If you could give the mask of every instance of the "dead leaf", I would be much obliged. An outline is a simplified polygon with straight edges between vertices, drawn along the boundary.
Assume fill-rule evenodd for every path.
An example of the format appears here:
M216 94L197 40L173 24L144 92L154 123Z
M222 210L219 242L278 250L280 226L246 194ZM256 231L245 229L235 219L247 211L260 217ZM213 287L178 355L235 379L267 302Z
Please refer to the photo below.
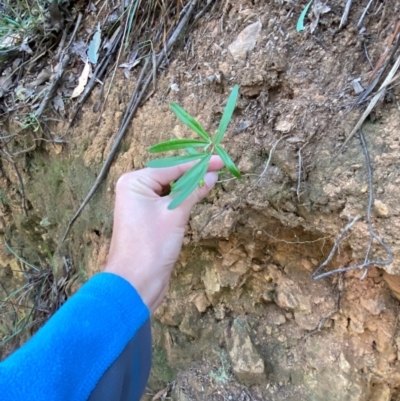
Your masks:
M54 109L59 112L63 115L65 114L65 107L64 102L61 96L59 95L58 95L54 97L52 101L53 103Z
M354 91L357 95L363 92L364 90L364 89L360 83L361 78L356 78L358 79L355 79L351 82L353 86Z
M18 100L25 102L35 94L35 90L30 88L26 88L21 85L18 85L14 92L15 92L15 95Z
M52 75L50 71L51 70L44 68L39 74L35 80L26 84L26 88L28 88L32 89L42 84L48 80L51 76Z
M107 41L106 42L104 46L104 49L107 51L111 49L114 43L120 32L121 28L121 26L119 26L115 31L110 39Z
M58 143L56 143L54 144L55 154L57 155L61 153L62 151L62 145Z
M83 92L86 85L87 84L89 75L91 71L91 65L87 59L85 66L78 81L78 85L75 88L70 98L74 98L79 96Z
M21 39L21 35L14 33L7 36L3 39L1 43L1 47L11 47L17 44Z
M119 68L124 68L124 74L127 79L131 78L130 77L130 70L141 62L137 59L138 51L136 50L130 55L129 60L129 61L120 65L119 64Z
M318 25L320 18L321 15L327 13L331 11L331 8L325 4L317 0L313 4L312 8L312 12L315 18L311 23L310 26L310 32L313 33Z
M80 40L72 43L71 47L71 51L74 55L75 54L81 58L84 63L87 57L86 55L87 47L87 46L85 42L81 40Z

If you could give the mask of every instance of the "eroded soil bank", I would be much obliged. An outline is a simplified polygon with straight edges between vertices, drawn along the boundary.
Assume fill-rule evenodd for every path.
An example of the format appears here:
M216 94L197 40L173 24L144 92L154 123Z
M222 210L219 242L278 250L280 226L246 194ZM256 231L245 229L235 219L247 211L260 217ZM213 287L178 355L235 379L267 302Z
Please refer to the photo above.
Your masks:
M358 107L349 111L357 98L352 81L359 78L365 88L372 70L365 56L365 46L376 64L394 27L392 19L400 6L388 1L383 25L380 14L369 13L363 21L366 31L360 35L355 27L365 5L362 1L353 1L348 26L338 32L343 5L336 1L329 13L323 14L314 34L296 32L295 25L302 7L288 2L227 2L223 15L205 15L157 81L157 90L140 109L132 123L107 180L78 221L66 243L60 245L59 236L91 186L101 163L108 153L135 82L118 73L102 116L92 110L97 98L96 90L84 107L81 117L60 153L51 144L23 157L22 171L29 210L27 218L19 208L18 183L11 165L2 163L2 229L4 237L28 259L36 259L50 248L57 277L62 277L66 258L73 260L78 276L70 291L104 266L111 232L113 190L117 177L126 171L143 167L148 158L147 148L158 141L190 135L167 108L170 101L178 102L212 132L216 128L228 94L234 83L241 85L239 103L223 143L245 177L240 181L224 177L209 197L193 211L185 242L166 301L153 318L154 365L148 393L153 395L175 379L172 400L267 400L386 401L400 398L400 331L398 327L400 283L399 135L398 86L391 88L363 128L370 154L375 198L371 221L374 229L395 255L391 264L371 267L363 280L364 269L313 281L310 274L327 258L336 239L348 223L359 215L326 270L364 262L370 234L365 219L369 193L367 167L359 139L353 137L344 153L339 150L362 112ZM233 56L229 47L243 29L259 22L255 48ZM15 259L3 249L0 264L9 268L3 274L5 282L17 279ZM374 242L371 253L376 261L388 258L384 249ZM265 166L274 145L280 137L267 171ZM61 123L51 128L61 132L66 128ZM301 154L301 174L299 182L299 150Z

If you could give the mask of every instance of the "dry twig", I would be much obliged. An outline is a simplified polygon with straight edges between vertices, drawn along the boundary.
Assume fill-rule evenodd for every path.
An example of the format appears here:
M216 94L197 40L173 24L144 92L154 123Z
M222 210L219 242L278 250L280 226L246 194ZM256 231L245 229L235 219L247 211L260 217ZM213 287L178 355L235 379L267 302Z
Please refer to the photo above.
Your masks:
M344 26L346 25L348 17L352 2L352 0L347 0L346 4L341 20L339 27L339 30Z
M362 14L358 22L357 27L360 27L364 18L367 13L369 9L369 8L374 0L369 0L369 1Z
M34 113L35 119L39 119L46 108L53 97L60 83L65 69L70 59L69 55L65 54L62 60L59 65L59 68L55 77L53 81L49 86L45 95L42 100L38 109Z
M386 46L385 50L378 61L378 62L371 74L370 79L369 77L369 82L372 82L374 78L377 73L382 67L384 63L387 58L390 51L390 49L394 41L398 35L400 31L400 20L397 24L393 33L389 38L387 43ZM396 47L395 50L393 51L396 51Z
M395 75L400 65L400 55L397 60L376 94L371 100L368 106L349 135L346 139L341 148L342 150L344 147L353 136L357 132L360 130L364 122L378 102L384 95L386 91L387 86L392 82Z
M299 198L300 200L301 181L302 171L302 157L301 152L305 146L310 142L308 140L306 143L302 145L300 149L298 151L298 180L296 192L298 200Z

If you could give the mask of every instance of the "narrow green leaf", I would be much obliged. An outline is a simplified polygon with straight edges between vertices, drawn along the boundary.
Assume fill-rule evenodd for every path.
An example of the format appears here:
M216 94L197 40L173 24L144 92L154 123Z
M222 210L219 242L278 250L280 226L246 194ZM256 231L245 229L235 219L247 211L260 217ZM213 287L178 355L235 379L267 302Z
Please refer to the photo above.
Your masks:
M167 209L171 210L175 208L180 205L183 201L189 197L190 195L197 187L207 171L208 167L208 163L211 157L211 153L208 158L204 159L198 164L201 168L196 171L196 175L193 176L193 180L188 183L181 192L179 192L169 205Z
M195 153L197 154L191 155L178 156L163 158L155 159L148 162L146 164L147 167L156 168L161 168L170 167L186 163L192 161L197 160L202 158L206 154L199 153Z
M100 22L97 27L96 31L89 45L87 53L89 61L93 64L97 64L98 58L98 54L101 42L101 35Z
M175 139L159 143L150 147L149 150L150 153L155 153L174 150L185 149L196 147L203 147L209 144L203 141L190 139Z
M127 47L129 42L130 36L132 29L133 22L139 2L139 0L136 0L135 4L131 3L130 8L127 10L130 12L128 25L127 27L125 45L125 50Z
M188 113L181 107L178 104L174 103L170 103L170 107L171 109L180 120L191 129L204 139L209 142L211 142L211 139L207 132L204 129L197 120Z
M195 177L197 176L198 172L202 170L202 167L205 163L208 167L208 164L211 158L211 153L205 153L201 161L194 166L181 176L174 184L170 195L174 195L183 190L191 181L195 180L194 176Z
M299 17L296 28L297 32L299 32L305 29L304 25L304 21L307 13L311 5L313 0L310 0L310 1L305 7Z
M230 94L220 122L219 127L214 139L214 142L217 146L222 140L232 116L235 107L239 92L239 86L235 85Z
M199 152L194 148L189 148L185 150L187 151L186 152L192 155L195 155L201 153Z
M235 177L240 178L241 178L241 174L240 172L225 150L219 145L218 144L215 148L215 149L217 153L221 158L227 168Z

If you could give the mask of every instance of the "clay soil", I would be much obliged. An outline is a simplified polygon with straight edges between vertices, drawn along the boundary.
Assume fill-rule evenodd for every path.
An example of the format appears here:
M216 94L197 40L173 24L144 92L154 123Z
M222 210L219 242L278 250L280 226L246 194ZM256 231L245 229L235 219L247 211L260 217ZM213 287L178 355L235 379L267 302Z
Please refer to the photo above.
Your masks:
M17 194L18 184L11 166L3 167L2 186L12 205L3 204L2 234L21 247L25 258L34 258L47 247L54 252L54 266L61 266L65 256L73 260L78 276L70 292L104 266L111 234L113 192L117 178L125 171L142 168L150 157L146 149L157 141L192 135L169 110L169 101L178 102L212 132L216 129L227 97L234 84L240 85L240 98L223 144L245 177L237 181L225 175L207 199L194 208L181 254L165 301L153 318L153 369L145 401L166 387L173 400L230 400L395 401L400 399L400 331L399 326L400 264L400 195L399 88L395 82L362 127L371 157L375 200L371 221L374 229L395 255L391 264L371 266L364 278L364 269L312 281L311 274L327 258L339 234L358 214L360 218L348 233L326 270L363 263L370 234L365 220L369 191L365 157L358 137L351 138L343 152L340 148L366 106L353 107L357 97L352 82L357 79L366 88L372 69L365 52L375 67L395 26L400 4L386 0L377 14L378 1L364 19L362 34L356 25L368 1L353 0L347 25L338 30L345 2L329 2L332 11L322 15L315 31L296 32L296 23L304 2L227 0L217 14L205 14L172 57L158 79L156 91L137 112L104 185L79 219L66 244L58 241L74 211L85 196L111 146L136 79L135 70L129 80L119 70L102 115L92 110L99 96L97 88L86 103L60 154L50 144L24 158L23 172L30 209L28 217L22 215ZM259 21L262 25L255 48L235 60L228 48L244 28ZM7 267L1 279L6 283L22 278L13 273L17 262L3 249L0 262ZM387 259L384 249L374 242L371 253L375 260ZM51 129L62 132L66 125L56 122ZM301 175L299 181L299 152L301 152ZM39 224L46 217L50 225ZM264 168L271 154L268 170Z

